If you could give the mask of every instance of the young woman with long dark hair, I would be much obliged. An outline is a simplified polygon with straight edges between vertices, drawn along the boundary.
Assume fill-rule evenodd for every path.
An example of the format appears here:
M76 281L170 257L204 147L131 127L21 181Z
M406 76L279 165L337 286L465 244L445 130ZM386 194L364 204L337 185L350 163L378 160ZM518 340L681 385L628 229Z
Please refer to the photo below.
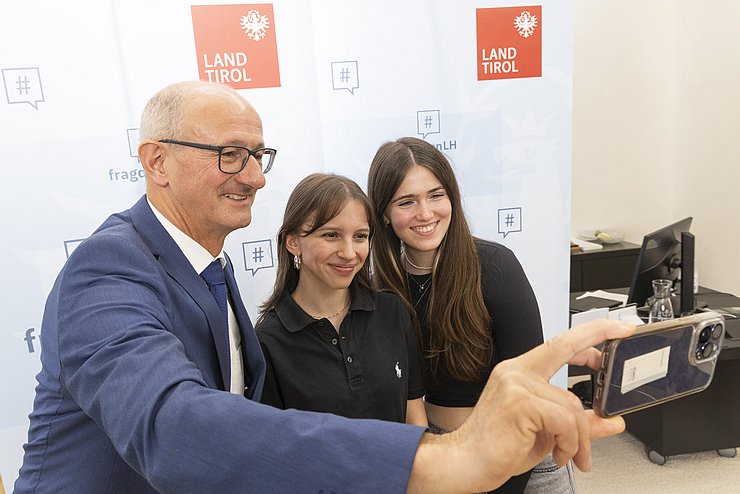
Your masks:
M441 432L454 430L461 425L476 403L494 366L500 361L520 355L543 342L542 324L535 295L519 262L511 250L500 244L476 238L472 235L463 211L460 190L451 165L443 154L432 145L421 139L406 137L381 145L372 161L368 177L368 194L373 202L379 228L373 239L373 278L376 288L389 290L403 300L412 315L421 352L425 394L425 407L430 426ZM568 472L562 469L559 480L551 474L557 470L557 464L541 465L550 478L549 486L558 488L554 492L571 492ZM508 480L497 492L523 492L530 477L529 472Z

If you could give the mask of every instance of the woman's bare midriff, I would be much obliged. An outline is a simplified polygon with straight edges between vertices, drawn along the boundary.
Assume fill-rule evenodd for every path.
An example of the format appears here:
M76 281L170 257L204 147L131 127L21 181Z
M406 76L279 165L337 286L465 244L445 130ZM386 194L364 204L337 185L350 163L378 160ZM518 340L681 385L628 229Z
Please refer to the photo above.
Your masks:
M464 421L474 408L470 407L443 407L425 402L425 408L427 415L428 422L435 425L440 428L449 431L457 429Z

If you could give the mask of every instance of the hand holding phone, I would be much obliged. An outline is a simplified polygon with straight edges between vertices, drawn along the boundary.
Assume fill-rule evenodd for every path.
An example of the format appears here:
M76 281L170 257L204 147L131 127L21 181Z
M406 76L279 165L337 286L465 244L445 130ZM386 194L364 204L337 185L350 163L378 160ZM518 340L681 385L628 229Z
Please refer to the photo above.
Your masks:
M621 415L701 391L707 388L711 382L724 337L724 318L711 310L703 313L639 326L634 335L624 339L609 340L603 344L601 370L597 373L594 400L594 410L602 417Z

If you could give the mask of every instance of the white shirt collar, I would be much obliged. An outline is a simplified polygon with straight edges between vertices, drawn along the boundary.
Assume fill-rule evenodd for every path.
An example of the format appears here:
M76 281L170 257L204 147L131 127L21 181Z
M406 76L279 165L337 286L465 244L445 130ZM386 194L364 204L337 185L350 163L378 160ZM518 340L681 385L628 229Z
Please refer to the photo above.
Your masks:
M147 201L155 216L175 242L181 250L196 272L200 274L213 260L219 259L223 268L225 264L225 258L223 250L214 258L206 249L178 228L171 222L160 212L156 209L147 196Z

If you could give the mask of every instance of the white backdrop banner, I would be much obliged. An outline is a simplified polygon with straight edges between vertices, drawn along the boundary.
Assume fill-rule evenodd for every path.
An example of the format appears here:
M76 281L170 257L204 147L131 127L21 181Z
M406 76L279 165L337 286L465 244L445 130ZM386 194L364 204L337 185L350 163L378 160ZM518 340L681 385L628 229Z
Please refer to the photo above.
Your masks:
M367 168L380 143L403 136L418 136L439 147L450 159L460 180L467 215L476 235L505 244L517 253L538 296L547 338L566 329L569 265L572 93L572 1L544 0L534 6L507 1L437 0L280 0L262 4L139 0L37 0L6 5L0 18L0 149L5 177L0 183L0 258L5 281L0 330L0 381L2 385L0 427L0 479L9 491L20 467L39 364L40 326L45 299L70 252L110 214L127 208L144 192L144 174L136 155L140 112L148 99L163 86L180 80L207 79L232 85L254 104L263 118L266 144L280 151L253 210L254 224L228 237L226 248L237 265L237 277L251 317L272 289L276 265L275 238L287 197L295 184L310 172L325 171L348 175L365 188ZM563 372L554 381L565 384Z

